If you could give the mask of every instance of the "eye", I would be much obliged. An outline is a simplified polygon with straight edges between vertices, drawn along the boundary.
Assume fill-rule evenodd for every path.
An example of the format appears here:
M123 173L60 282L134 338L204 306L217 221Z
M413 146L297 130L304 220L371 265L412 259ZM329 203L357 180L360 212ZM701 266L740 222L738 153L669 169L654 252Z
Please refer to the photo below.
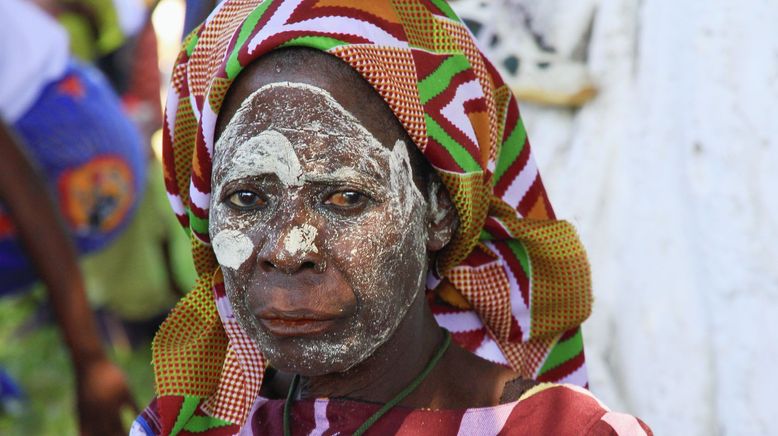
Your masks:
M238 191L228 195L227 201L233 206L239 209L248 209L259 208L265 206L266 202L260 195L250 191Z
M325 204L343 208L354 208L364 204L368 200L365 195L355 191L340 191L331 195L325 200Z

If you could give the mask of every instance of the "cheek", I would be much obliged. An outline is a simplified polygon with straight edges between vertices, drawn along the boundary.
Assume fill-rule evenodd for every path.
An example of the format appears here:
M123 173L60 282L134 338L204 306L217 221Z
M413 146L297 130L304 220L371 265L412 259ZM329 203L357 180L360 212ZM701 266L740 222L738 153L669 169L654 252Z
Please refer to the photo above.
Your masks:
M239 279L239 274L237 271L229 269L222 269L222 274L223 276L225 289L228 299L233 307L233 309L236 313L243 310L241 309L246 306L245 302L246 290L245 286L240 285L244 282Z
M209 218L209 231L212 247L218 262L224 270L236 270L246 265L248 260L254 256L256 252L257 242L253 236L259 233L255 230L264 227L264 222L261 216L257 214L237 214L224 204L211 202Z
M416 221L415 217L400 217L397 213L390 210L384 210L379 213L371 213L362 225L355 225L340 229L332 233L328 247L335 265L347 277L359 299L391 298L392 294L401 299L406 299L400 288L415 294L418 277L426 271L426 249L423 240L424 235L419 235L417 226L407 220Z
M212 247L217 258L219 264L224 267L235 270L237 269L252 256L254 249L254 245L250 238L243 232L239 230L230 229L226 229L217 232L212 239Z
M240 279L240 274L236 271L227 269L223 269L224 284L227 297L235 319L244 331L255 340L261 336L256 319L252 313L249 302L250 293L248 291L245 280Z

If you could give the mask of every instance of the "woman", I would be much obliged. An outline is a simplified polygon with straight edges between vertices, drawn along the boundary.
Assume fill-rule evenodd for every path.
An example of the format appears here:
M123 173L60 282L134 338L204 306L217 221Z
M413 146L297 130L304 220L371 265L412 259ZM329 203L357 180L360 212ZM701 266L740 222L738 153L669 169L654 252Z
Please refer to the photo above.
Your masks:
M609 412L583 389L535 382L530 379L586 383L579 324L590 311L589 274L585 254L570 224L555 220L532 159L514 99L452 11L442 1L226 1L187 40L174 71L166 124L166 181L173 207L183 225L190 230L200 279L197 287L174 310L154 340L154 362L159 396L134 424L136 434L174 434L192 432L263 434L355 433L388 434L513 434L644 433L648 428L633 417Z

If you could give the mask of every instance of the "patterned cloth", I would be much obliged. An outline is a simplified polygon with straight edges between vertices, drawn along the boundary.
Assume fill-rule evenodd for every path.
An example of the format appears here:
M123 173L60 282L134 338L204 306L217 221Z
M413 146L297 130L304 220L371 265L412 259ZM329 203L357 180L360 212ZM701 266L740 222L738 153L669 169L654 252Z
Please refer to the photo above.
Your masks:
M399 406L392 409L369 429L368 434L410 436L422 434L431 435L453 435L457 434L474 436L513 435L612 435L646 436L653 434L645 423L630 415L611 411L586 390L576 386L545 383L529 389L516 401L492 407L441 410L417 409ZM353 434L381 405L342 399L309 399L295 401L290 411L291 422L295 423L292 435ZM284 400L271 400L260 396L254 404L244 427L240 430L239 435L282 434ZM137 421L133 430L137 434L155 434L159 432L159 421L151 408Z
M174 211L191 236L193 255L199 276L197 287L178 304L158 333L152 348L158 395L156 403L163 434L209 430L233 434L245 420L261 386L266 360L233 318L207 232L215 122L228 88L244 67L273 48L300 46L323 50L343 60L363 76L384 99L447 187L459 215L460 227L428 278L429 300L438 321L464 347L488 359L511 366L523 376L545 381L561 381L587 385L580 325L591 310L590 274L586 255L571 224L556 220L532 157L515 99L494 68L477 48L469 32L443 0L227 0L186 39L173 73L166 111L164 152L166 184Z
M652 433L642 421L632 416L611 411L586 390L576 386L545 383L530 389L516 401L491 407L460 409L436 410L397 407L391 410L369 429L368 434L405 436L430 435L458 435L481 436L504 435L615 435L645 436ZM351 434L382 406L350 400L311 399L295 401L290 414L290 421L295 423L293 435ZM270 434L282 434L284 400L270 400L260 397L254 404L247 423L239 434L243 436Z
M41 170L62 214L80 254L90 253L103 248L120 234L132 219L144 187L147 157L144 145L134 125L127 119L116 96L98 70L73 62L60 78L48 84L32 106L12 126L22 139L26 151ZM14 226L0 204L0 295L25 288L37 279L36 271L18 240Z

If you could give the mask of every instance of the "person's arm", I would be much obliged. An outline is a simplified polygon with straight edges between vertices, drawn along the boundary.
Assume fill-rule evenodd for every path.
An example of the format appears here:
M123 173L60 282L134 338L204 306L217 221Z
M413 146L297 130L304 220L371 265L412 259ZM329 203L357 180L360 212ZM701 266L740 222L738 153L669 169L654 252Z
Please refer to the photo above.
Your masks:
M35 166L25 154L16 136L4 122L0 122L0 198L15 226L18 238L45 285L58 323L71 356L76 375L77 397L79 419L82 435L102 435L127 434L121 425L120 414L122 407L129 406L137 410L125 381L123 373L107 357L103 349L94 319L86 298L84 281L77 262L77 254L68 235L59 212Z

